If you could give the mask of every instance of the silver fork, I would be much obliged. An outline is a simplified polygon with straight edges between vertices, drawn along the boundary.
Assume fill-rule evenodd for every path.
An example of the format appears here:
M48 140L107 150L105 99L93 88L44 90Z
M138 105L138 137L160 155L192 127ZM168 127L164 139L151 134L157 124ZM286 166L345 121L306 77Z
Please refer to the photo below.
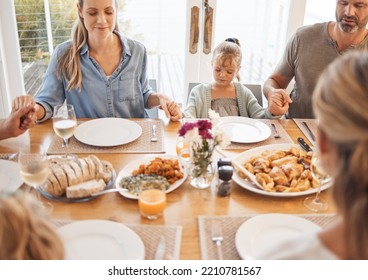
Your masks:
M156 127L155 123L152 127L152 136L150 140L152 142L157 142L158 140L158 138L156 136Z
M218 259L221 260L223 259L222 252L222 248L221 246L223 239L222 231L220 222L215 220L215 221L212 222L212 228L211 232L212 236L212 241L215 242L217 249L218 255Z
M281 138L281 136L279 135L275 125L272 123L271 126L274 132L274 138L279 139L277 138Z

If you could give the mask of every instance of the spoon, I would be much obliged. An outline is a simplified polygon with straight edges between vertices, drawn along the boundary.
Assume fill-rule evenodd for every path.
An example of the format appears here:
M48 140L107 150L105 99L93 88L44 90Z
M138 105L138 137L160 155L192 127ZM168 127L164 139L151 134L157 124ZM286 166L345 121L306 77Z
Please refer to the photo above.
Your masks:
M111 188L113 189L109 189L98 192L91 194L92 197L94 197L102 195L109 193L118 192L127 192L128 190L129 189L115 188Z
M156 136L156 126L155 123L152 127L152 136L150 140L152 142L157 142L158 140Z

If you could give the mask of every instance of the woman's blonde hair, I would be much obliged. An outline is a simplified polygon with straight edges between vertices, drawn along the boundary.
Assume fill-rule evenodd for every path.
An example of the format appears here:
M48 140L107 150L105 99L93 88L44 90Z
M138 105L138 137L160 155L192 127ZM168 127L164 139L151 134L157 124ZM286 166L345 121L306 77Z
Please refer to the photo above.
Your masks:
M0 260L59 260L64 258L64 250L62 242L57 233L37 201L32 195L20 191L12 195L0 194L0 245L1 243L0 256Z
M335 177L333 192L337 207L343 216L347 227L347 248L349 248L349 259L368 259L368 225L367 221L368 213L368 52L352 51L333 62L325 71L318 81L313 97L313 103L316 116L319 122L320 129L325 133L336 149L338 158L337 170L334 171Z
M78 12L78 19L74 23L72 30L72 43L70 47L63 53L58 61L57 68L57 75L60 80L63 75L68 83L67 90L74 88L81 90L82 84L82 75L80 61L80 52L81 48L85 45L88 39L88 32L84 24L84 20L80 16ZM83 8L84 0L78 0L78 3L81 9ZM117 16L114 31L119 31ZM118 2L119 1L115 0L116 11L118 8Z
M239 41L235 38L228 38L217 46L214 50L212 60L212 64L216 63L214 62L221 64L219 65L224 65L228 63L229 61L230 65L232 65L238 68L238 70L240 69L242 60L242 53ZM240 81L240 78L239 71L236 76L236 80Z

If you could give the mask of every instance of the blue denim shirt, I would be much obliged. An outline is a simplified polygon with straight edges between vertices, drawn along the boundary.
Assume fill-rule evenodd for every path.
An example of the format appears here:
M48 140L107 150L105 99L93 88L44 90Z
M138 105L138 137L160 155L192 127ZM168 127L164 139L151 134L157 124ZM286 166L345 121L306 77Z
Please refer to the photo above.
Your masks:
M34 100L45 108L46 113L42 121L49 119L53 113L53 107L61 104L65 101L74 106L77 118L100 118L109 117L132 118L142 118L146 117L145 108L147 103L147 99L153 91L148 83L147 70L147 56L145 47L140 43L130 39L116 32L121 40L123 46L123 50L120 63L110 77L107 77L102 69L99 65L89 54L88 44L84 45L80 51L81 65L83 78L81 91L75 88L68 91L66 90L67 82L63 76L60 81L57 77L57 62L59 57L72 45L70 40L61 44L56 47L47 70L40 90Z

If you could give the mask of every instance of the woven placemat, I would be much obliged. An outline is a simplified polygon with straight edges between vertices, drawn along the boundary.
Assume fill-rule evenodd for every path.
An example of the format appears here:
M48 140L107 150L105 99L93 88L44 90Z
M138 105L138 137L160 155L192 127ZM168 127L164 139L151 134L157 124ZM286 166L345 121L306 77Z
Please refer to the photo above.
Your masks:
M145 260L153 260L154 258L155 252L161 236L165 237L165 252L164 257L165 259L178 260L180 256L180 251L182 231L182 226L171 226L153 225L149 225L123 224L133 230L142 240L144 244L145 250ZM58 221L54 221L55 225L59 227L70 223L74 221L56 220Z
M314 142L309 133L303 124L303 122L307 122L306 123L316 138L317 132L317 120L315 119L292 119L307 138L312 144L313 145L316 143Z
M69 153L85 153L89 154L106 153L165 153L164 144L164 130L163 121L159 119L147 119L137 120L133 120L142 127L142 134L139 138L132 142L122 145L111 147L100 147L89 145L83 143L78 141L74 136L69 139L69 144L68 149ZM65 147L62 146L63 140L55 134L52 139L51 143L47 152L49 154L65 154ZM150 141L151 136L152 124L156 124L156 135L159 141L153 142Z
M9 155L12 155L9 153L1 153L0 155L0 159L7 160L8 160ZM15 161L17 160L17 157L16 157L12 160Z
M199 228L199 234L201 253L201 258L204 260L213 260L218 258L218 254L216 244L211 239L211 226L214 219L220 222L222 229L222 233L224 237L222 244L223 259L228 260L237 260L241 259L237 251L235 244L235 236L238 229L244 222L256 215L248 215L246 216L238 217L216 216L218 217L202 216L198 216ZM303 214L299 215L296 215L311 221L317 224L323 228L332 222L333 222L336 217L334 214Z
M237 149L242 149L244 150L253 148L258 147L261 145L280 144L292 144L294 143L290 136L289 135L283 127L277 120L264 119L260 119L258 120L262 122L269 126L272 132L270 137L267 139L261 142L253 143L233 143L233 142L225 148L222 149L226 150ZM274 124L278 132L281 137L279 138L275 138L274 136L274 132L271 126L272 122Z

